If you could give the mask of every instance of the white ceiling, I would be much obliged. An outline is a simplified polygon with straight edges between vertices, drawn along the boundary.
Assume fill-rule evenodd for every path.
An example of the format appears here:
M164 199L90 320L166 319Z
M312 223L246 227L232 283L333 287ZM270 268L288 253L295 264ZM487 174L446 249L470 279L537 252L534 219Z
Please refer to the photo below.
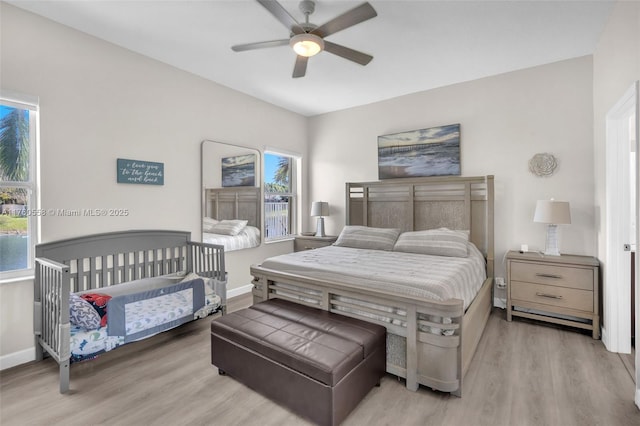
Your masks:
M236 53L229 49L231 45L288 38L288 30L259 4L252 0L173 0L137 1L100 0L46 1L6 0L14 5L147 56L303 115L310 116L374 102L402 95L575 57L592 54L613 5L610 0L460 1L415 0L411 1L369 1L378 13L377 17L327 37L331 41L373 55L374 59L365 67L326 52L310 58L306 76L297 80L291 77L296 54L287 46ZM364 1L318 0L311 22L319 25L358 5ZM296 1L282 0L281 4L300 22L305 21Z

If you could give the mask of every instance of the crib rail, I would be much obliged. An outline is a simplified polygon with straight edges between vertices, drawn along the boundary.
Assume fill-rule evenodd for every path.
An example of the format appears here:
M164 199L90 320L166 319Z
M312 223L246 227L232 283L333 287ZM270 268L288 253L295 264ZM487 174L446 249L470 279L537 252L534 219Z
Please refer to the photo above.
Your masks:
M44 258L35 258L34 302L34 330L36 337L36 359L41 360L43 356L43 348L60 364L60 391L65 392L69 386L69 376L68 372L70 353L69 293L69 266Z
M206 277L224 281L226 278L225 269L224 246L190 241L188 244L189 250L188 254L189 256L188 261L191 271Z
M102 288L134 280L163 275L185 270L190 270L190 263L188 250L185 244L175 246L141 250L119 253L103 254L99 256L90 256L64 260L70 269L71 291L76 292Z
M111 250L95 254L90 250L61 258L55 258L55 262L62 263L68 267L70 285L69 292L75 292L100 289L125 282L183 271L195 272L202 276L223 280L225 276L224 263L224 246L187 241L180 241L160 248L156 247L150 248L144 247L131 250L124 250L115 247ZM50 259L45 255L38 258Z
M214 289L215 293L221 298L222 310L226 314L226 287L227 279L225 265L224 246L190 241L188 244L188 250L189 258L188 263L192 272L194 272L201 276L213 279Z

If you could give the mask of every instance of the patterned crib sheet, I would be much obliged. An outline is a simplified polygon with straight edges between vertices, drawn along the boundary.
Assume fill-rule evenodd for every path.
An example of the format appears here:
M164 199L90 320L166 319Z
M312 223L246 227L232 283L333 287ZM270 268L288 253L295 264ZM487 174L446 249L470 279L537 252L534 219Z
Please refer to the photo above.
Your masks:
M159 325L168 323L187 315L193 315L193 319L203 318L219 309L221 302L220 297L214 294L206 295L205 300L205 306L194 313L193 308L193 292L189 289L163 296L136 302L126 305L126 326L127 334L130 335L150 329ZM125 344L125 336L109 336L107 326L95 330L87 331L80 327L72 326L70 343L71 349L71 361L76 362L94 358L98 355ZM142 337L145 338L158 333L153 333Z
M126 336L132 335L184 317L193 314L193 289L189 288L181 291L125 304L125 312Z

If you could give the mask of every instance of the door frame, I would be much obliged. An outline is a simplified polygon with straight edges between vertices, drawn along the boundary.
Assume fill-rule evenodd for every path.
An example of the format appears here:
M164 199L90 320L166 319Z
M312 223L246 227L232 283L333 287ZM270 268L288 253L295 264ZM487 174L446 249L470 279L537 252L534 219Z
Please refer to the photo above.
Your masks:
M606 242L605 285L603 290L604 302L602 340L608 350L614 352L631 353L631 332L630 291L630 274L628 262L620 249L627 242L628 234L624 235L624 229L620 224L624 221L629 221L631 206L628 199L630 189L629 162L631 158L628 144L629 138L628 118L634 109L635 127L635 160L636 164L635 195L636 245L640 244L640 182L638 181L640 160L640 82L635 81L632 85L609 111L606 117ZM640 353L636 344L640 341L640 290L639 276L640 254L636 249L635 264L635 336L636 345L635 368L635 404L640 408Z

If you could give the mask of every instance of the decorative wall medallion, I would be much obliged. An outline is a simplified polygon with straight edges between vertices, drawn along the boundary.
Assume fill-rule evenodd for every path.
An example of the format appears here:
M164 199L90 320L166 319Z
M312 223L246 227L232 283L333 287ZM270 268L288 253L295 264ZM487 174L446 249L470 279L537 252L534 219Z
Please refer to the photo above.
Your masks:
M537 176L551 176L554 172L557 167L557 161L555 157L551 154L547 153L538 153L533 156L529 161L529 171Z

